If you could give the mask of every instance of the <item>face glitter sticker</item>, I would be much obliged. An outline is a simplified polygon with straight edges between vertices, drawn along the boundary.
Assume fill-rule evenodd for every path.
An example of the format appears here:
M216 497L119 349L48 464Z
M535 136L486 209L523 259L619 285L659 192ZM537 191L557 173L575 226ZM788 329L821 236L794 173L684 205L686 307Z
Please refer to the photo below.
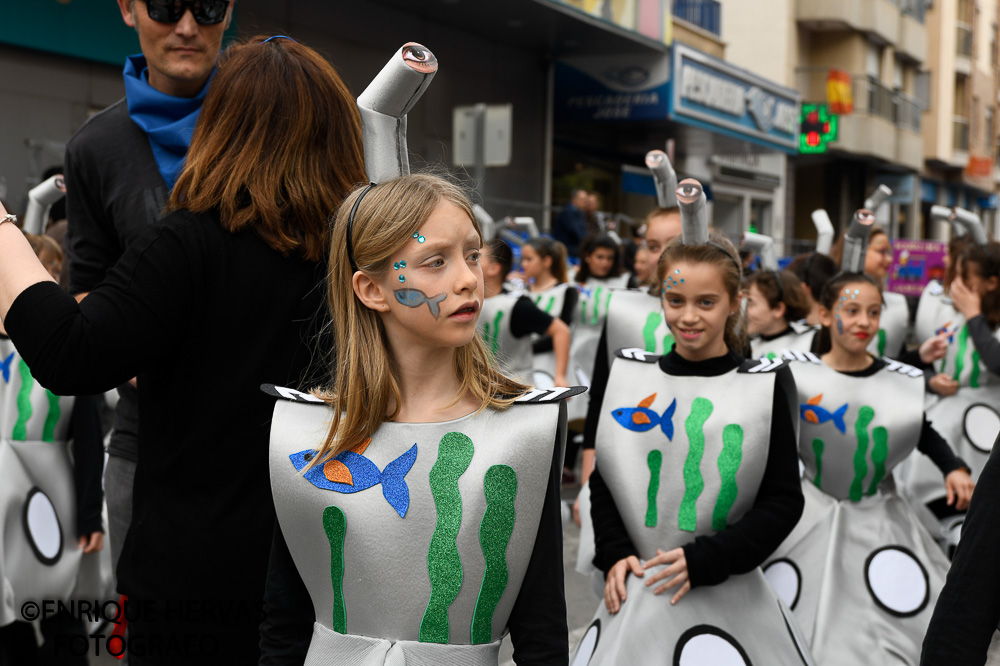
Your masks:
M416 308L425 303L426 303L432 314L435 318L439 318L440 314L440 303L446 299L447 295L443 293L433 297L429 297L423 292L417 289L408 288L394 291L396 299L402 305L412 308ZM400 276L402 282L402 276Z
M398 279L400 283L405 283L405 276L401 275L399 275Z
M421 235L418 230L418 232L413 232L412 238L416 239L419 243L424 243L426 239L423 235Z

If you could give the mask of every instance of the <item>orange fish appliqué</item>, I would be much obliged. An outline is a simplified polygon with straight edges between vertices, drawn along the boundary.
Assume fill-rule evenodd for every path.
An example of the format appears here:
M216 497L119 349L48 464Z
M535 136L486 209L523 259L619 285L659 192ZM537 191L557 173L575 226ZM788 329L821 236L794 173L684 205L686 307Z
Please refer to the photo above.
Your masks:
M819 424L819 418L813 410L806 409L803 414L803 417L809 422L815 424ZM821 403L823 394L822 393L807 400L806 404L813 406L817 406Z
M632 421L636 424L650 424L651 421L648 415L639 411L637 411L632 414ZM638 406L644 408L649 408L655 400L657 393L654 393L638 403Z
M344 463L334 459L327 462L324 466L323 471L324 475L329 481L353 486L353 476L350 471ZM357 455L363 455L365 451L372 441L370 437L365 441L349 450Z

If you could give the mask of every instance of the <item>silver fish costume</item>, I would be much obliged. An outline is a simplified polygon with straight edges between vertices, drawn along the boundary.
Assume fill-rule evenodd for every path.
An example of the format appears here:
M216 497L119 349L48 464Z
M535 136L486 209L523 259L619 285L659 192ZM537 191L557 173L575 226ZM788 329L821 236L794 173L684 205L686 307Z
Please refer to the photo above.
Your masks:
M515 304L523 295L504 292L483 300L478 323L478 329L486 344L498 359L505 373L527 384L533 384L532 372L533 364L532 341L530 335L516 337L512 331L512 317Z
M669 550L720 531L738 522L754 504L768 457L777 373L786 366L783 361L749 361L719 377L672 376L660 369L659 357L632 350L617 355L608 383L598 433L596 450L599 469L641 562L655 556L658 550ZM758 568L744 574L733 575L720 584L695 587L674 607L668 602L673 591L658 597L635 576L626 577L627 598L616 615L609 614L602 601L575 658L573 664L771 664L796 665L813 663L795 620ZM660 417L653 429L639 415L644 408ZM619 404L642 406L615 418ZM662 424L665 418L672 418L672 439L668 438ZM731 399L734 394L742 396L737 408Z
M541 292L530 292L525 294L530 298L538 308L555 318L559 318L563 311L566 300L567 290L575 288L570 282L558 284ZM533 364L533 381L529 382L541 388L551 388L554 384L556 365L555 351L548 350L534 353ZM542 338L537 335L533 337L536 342ZM568 374L572 367L567 367ZM567 377L567 382L572 378ZM575 328L571 322L571 328Z
M772 360L781 357L784 351L789 350L800 352L806 352L810 350L818 327L809 325L804 322L793 322L789 324L789 330L779 336L766 338L759 336L751 340L752 358L767 358Z
M316 620L305 664L349 663L364 666L389 664L497 666L499 647L520 595L526 592L521 583L540 562L531 560L544 503L557 503L565 433L565 398L582 393L582 387L531 391L504 412L487 410L445 423L383 423L360 454L372 468L396 478L381 491L363 482L357 492L349 486L362 468L352 464L352 456L321 461L312 468L333 484L315 483L296 469L303 450L317 450L326 437L332 411L316 397L291 390L263 387L277 398L271 432L270 475L277 519L288 550L312 602Z
M766 577L793 610L808 638L815 661L820 665L895 663L916 665L919 661L921 641L948 568L948 562L911 505L896 492L892 470L915 449L923 426L923 375L920 370L887 358L871 376L854 376L834 371L812 354L789 354L799 398L799 455L804 465L803 490L807 504L798 525L763 567ZM937 472L937 486L944 488L942 472Z
M0 506L0 627L23 619L19 610L26 601L67 601L74 598L108 599L111 568L107 547L98 553L84 555L77 545L73 464L70 457L69 431L74 399L55 395L39 384L8 338L0 337Z

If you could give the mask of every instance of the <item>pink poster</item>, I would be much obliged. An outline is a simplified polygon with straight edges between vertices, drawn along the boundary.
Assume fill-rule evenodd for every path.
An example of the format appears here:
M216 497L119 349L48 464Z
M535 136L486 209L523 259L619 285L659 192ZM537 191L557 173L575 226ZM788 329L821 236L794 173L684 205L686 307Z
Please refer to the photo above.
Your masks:
M928 282L932 280L943 281L945 270L946 244L938 241L898 239L892 242L893 254L893 261L889 274L887 290L909 296L919 296Z

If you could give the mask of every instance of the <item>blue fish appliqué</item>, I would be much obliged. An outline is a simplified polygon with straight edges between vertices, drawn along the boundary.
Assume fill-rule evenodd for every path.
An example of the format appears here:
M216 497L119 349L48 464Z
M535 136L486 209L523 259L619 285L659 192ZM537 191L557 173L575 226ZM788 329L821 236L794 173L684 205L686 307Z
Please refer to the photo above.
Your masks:
M637 407L628 407L618 408L612 411L612 415L618 423L627 429L634 432L646 432L659 425L670 442L674 433L673 417L676 407L676 397L661 416L649 408L658 394L654 393L641 401Z
M397 301L406 307L416 308L425 303L426 303L432 314L437 319L440 314L440 310L439 303L446 299L447 294L443 293L433 297L429 297L418 289L407 288L395 290L394 293Z
M14 352L11 352L0 364L0 373L1 371L5 383L9 383L10 379L11 367L14 356Z
M844 417L848 408L848 403L846 403L832 413L818 405L822 399L822 393L811 398L805 403L799 405L800 413L800 417L807 422L818 425L832 420L834 425L842 434L846 433L846 429Z
M366 490L381 483L384 498L401 518L405 516L409 503L409 490L404 478L414 464L417 454L416 444L381 470L369 459L362 454L370 443L370 439L351 450L344 451L323 463L318 463L302 476L316 487L341 493L350 494ZM318 450L310 449L301 451L288 457L298 472L304 470L317 454Z

